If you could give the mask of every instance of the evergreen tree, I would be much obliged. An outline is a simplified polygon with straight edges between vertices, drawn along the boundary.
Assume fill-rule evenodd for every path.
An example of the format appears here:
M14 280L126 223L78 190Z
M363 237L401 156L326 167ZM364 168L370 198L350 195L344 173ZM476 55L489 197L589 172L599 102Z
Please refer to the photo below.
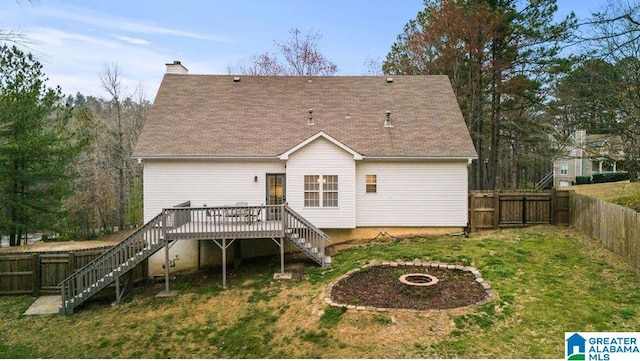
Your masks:
M490 189L514 186L520 173L511 169L515 165L528 163L512 158L533 153L530 146L522 146L515 137L539 131L538 127L525 129L527 125L536 125L537 120L534 116L540 113L540 107L545 97L543 84L549 82L551 72L561 62L558 56L561 41L566 41L575 23L573 15L559 23L555 23L553 17L558 8L553 0L425 0L425 10L418 13L416 19L409 22L388 55L382 70L388 74L444 74L449 76L455 91L480 159L472 167L472 187L479 189ZM530 138L536 141L545 137Z
M10 48L5 45L0 48L0 196L1 201L0 224L0 234L9 234L11 246L19 245L29 232L37 231L56 230L62 215L62 203L72 190L71 184L72 176L71 167L83 144L73 131L71 112L64 104L60 89L48 88L41 64L35 60L31 54L25 54L14 46Z

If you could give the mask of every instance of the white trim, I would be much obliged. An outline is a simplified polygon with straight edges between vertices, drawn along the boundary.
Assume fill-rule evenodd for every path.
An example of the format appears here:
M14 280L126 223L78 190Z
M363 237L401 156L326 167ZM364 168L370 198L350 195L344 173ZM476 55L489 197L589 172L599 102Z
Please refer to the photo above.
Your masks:
M154 160L217 160L215 159L224 160L231 160L235 159L244 160L250 159L251 160L277 160L276 156L268 155L270 156L248 155L243 156L241 155L138 155L134 154L130 158L145 160L145 159Z
M361 160L365 157L355 151L324 132L321 131L303 141L280 155L277 157L281 160L288 160L290 155L304 147L320 137L322 137L326 139L335 145L344 150L352 155L354 160Z

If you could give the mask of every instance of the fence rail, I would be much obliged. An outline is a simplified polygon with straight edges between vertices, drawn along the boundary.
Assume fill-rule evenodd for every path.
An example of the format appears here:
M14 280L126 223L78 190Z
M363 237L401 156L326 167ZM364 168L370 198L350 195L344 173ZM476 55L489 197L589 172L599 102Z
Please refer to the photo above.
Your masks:
M16 253L0 254L0 295L17 295L26 294L36 296L43 294L60 294L59 283L73 273L104 253L108 248L95 248L95 249L70 252L60 252ZM147 279L147 262L139 265L133 272L135 283Z

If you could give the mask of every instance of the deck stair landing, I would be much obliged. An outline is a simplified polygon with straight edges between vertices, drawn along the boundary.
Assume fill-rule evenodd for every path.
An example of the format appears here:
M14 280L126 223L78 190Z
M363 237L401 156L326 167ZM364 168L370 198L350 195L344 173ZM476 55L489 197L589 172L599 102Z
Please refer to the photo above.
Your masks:
M171 242L183 239L198 239L231 240L245 238L274 238L286 239L298 249L323 267L331 263L331 258L325 255L325 246L330 239L327 235L286 205L271 206L215 207L189 207L191 203L187 202L179 206L165 209L153 219L122 241L60 283L62 298L60 313L64 315L72 314L74 309L112 283L116 283L116 301L121 300L121 277L128 275L131 280L131 271L140 263L164 247L168 247ZM276 214L276 219L267 220L263 219L265 214Z

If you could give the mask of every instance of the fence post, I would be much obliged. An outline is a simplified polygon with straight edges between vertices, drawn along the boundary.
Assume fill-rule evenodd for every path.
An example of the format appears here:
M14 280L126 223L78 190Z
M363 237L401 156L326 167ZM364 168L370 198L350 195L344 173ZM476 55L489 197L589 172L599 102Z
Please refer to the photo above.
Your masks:
M475 232L477 231L476 226L477 222L474 220L475 216L475 193L470 191L469 196L469 201L468 199L469 205L469 216L468 214L469 220L470 230L471 232Z
M499 191L495 190L494 192L493 190L494 198L494 229L499 229L501 211L500 213L500 195Z
M33 269L33 297L39 297L41 278L40 259L39 255L36 253L34 254L33 255L33 261L32 265Z
M75 273L76 264L75 253L72 252L68 254L68 258L67 277L71 276L74 272Z
M553 225L557 225L558 223L558 217L556 213L557 209L557 196L556 189L552 187L550 198L551 196L550 203L550 224Z

